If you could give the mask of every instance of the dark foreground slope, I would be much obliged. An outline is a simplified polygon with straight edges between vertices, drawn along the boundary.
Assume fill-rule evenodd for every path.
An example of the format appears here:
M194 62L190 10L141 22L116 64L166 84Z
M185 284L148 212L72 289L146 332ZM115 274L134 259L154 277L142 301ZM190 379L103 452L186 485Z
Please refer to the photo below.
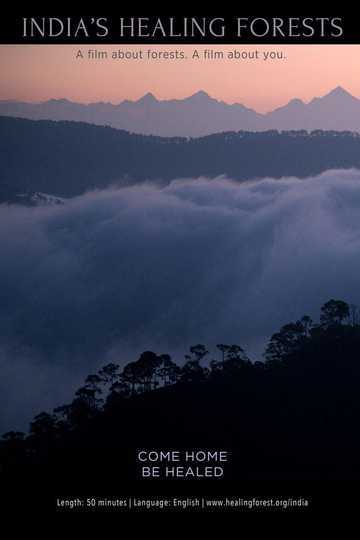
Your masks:
M113 367L89 377L84 388L80 389L72 404L57 411L57 417L41 415L32 424L30 435L24 440L20 434L9 434L2 446L3 485L12 486L21 501L24 482L30 492L40 487L40 499L53 508L56 496L88 494L107 496L143 495L256 496L308 497L316 507L350 505L358 500L360 440L358 427L360 414L359 379L360 327L355 319L351 321L349 309L343 302L331 301L323 307L320 324L314 325L307 317L285 326L272 337L266 352L267 362L250 364L240 348L220 348L224 353L223 360L211 362L211 369L200 368L200 359L206 355L206 349L199 345L193 348L185 366L174 371L173 383L151 391L155 378L170 372L156 371L155 366L171 366L167 355L160 358L148 351L136 362L130 364L117 376ZM140 449L151 450L198 449L227 451L230 456L222 479L173 480L141 479L136 454ZM96 388L106 378L114 382L103 407L96 407Z
M0 159L1 165L0 188L0 201L12 200L17 194L27 192L43 192L65 197L70 197L91 189L105 187L112 183L124 184L142 182L148 180L166 183L174 178L225 175L239 181L267 176L278 177L290 175L301 177L319 173L326 169L360 167L360 136L347 132L281 132L271 131L260 133L240 132L223 133L195 139L175 138L136 135L110 128L75 122L34 121L0 116Z

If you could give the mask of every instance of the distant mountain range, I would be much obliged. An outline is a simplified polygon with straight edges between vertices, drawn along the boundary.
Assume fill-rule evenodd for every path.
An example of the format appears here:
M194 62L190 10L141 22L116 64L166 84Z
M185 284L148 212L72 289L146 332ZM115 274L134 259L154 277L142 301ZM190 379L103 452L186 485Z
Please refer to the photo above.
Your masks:
M202 176L212 178L223 175L238 181L262 178L268 176L279 178L283 176L305 177L330 169L360 168L360 134L351 132L315 131L309 134L303 131L229 132L197 138L167 138L134 134L121 130L78 122L35 121L2 116L0 120L0 202L9 202L28 205L61 204L63 198L76 196L89 190L105 188L110 185L131 185L149 181L164 185L177 178L196 178Z
M204 90L184 99L158 100L150 92L137 101L126 100L116 105L103 102L87 104L76 103L65 99L53 99L39 103L29 103L14 101L0 101L0 115L32 119L37 120L41 119L78 121L101 125L106 125L136 133L169 136L197 137L219 132L244 130L248 131L285 130L341 130L360 131L360 100L339 86L322 97L316 97L308 103L295 98L284 106L265 114L261 114L238 103L229 104L210 97Z

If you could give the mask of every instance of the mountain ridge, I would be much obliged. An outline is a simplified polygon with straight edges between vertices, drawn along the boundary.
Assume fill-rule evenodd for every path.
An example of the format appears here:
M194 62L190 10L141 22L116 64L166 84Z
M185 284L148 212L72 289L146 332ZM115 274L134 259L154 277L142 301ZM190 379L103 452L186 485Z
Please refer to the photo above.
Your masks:
M236 181L254 180L267 177L280 178L286 176L308 177L332 169L360 168L360 133L325 131L315 131L309 134L305 131L229 132L197 138L148 136L130 133L124 130L80 122L43 120L39 121L2 116L0 120L0 152L2 164L0 183L0 202L19 202L19 194L38 192L62 198L72 197L96 189L101 189L113 185L125 186L147 182L165 185L177 178L214 178L223 175Z
M158 99L151 91L136 100L125 99L117 104L101 101L86 104L72 101L66 98L52 99L35 103L7 100L0 100L0 115L38 120L60 120L85 122L101 126L105 125L135 133L168 137L174 136L197 137L228 131L266 131L271 129L284 130L299 130L304 129L311 131L317 129L347 131L360 131L360 99L354 96L341 86L337 86L322 97L315 97L307 103L295 97L286 104L266 113L259 112L239 102L229 103L213 98L205 90L200 90L189 96L182 99Z

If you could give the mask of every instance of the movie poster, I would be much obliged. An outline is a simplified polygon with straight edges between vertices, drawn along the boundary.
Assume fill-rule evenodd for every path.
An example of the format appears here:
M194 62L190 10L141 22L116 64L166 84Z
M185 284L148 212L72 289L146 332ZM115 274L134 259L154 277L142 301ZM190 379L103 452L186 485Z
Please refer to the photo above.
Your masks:
M351 508L359 482L360 220L360 40L353 17L323 13L287 16L252 15L235 9L232 15L167 16L125 13L111 16L19 13L1 22L0 78L0 484L8 508L40 508L46 514L187 514L226 513L236 515L267 513L304 516L321 509Z

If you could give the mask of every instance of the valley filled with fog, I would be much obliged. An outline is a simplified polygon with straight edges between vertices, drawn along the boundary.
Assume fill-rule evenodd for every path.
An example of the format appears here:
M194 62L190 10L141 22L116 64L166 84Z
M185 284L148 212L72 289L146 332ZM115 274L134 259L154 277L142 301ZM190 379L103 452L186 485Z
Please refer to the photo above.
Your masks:
M0 206L1 288L0 319L0 432L11 428L23 429L34 414L66 401L86 374L109 361L124 364L149 349L158 353L169 352L179 364L191 344L202 343L210 347L220 343L237 343L243 346L252 360L261 360L264 347L271 336L283 324L307 314L312 315L328 298L340 298L350 303L360 304L359 274L360 252L360 170L328 170L318 175L300 179L295 177L267 178L240 183L224 177L176 178L164 187L150 183L91 191L55 204L32 205L4 204Z

